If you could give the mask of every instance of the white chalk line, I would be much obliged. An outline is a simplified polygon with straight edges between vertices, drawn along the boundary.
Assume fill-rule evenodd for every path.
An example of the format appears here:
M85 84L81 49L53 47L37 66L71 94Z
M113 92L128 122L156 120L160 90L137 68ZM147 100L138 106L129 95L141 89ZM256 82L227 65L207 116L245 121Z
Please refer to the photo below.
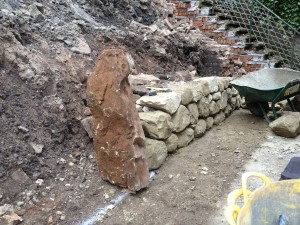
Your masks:
M104 217L108 212L108 211L113 209L117 206L122 203L125 198L129 196L129 194L128 192L117 195L111 202L114 202L106 205L103 206L105 207L98 208L95 212L85 219L77 224L78 225L92 225L96 223L99 219L100 217ZM150 171L149 177L150 181L155 175L155 173L154 171Z

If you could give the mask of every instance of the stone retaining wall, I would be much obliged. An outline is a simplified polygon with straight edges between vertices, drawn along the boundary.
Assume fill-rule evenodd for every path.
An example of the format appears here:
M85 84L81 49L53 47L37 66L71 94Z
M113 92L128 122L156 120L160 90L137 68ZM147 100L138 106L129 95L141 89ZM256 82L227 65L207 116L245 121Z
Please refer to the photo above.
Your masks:
M163 163L169 153L173 153L178 149L187 146L196 138L200 138L215 125L217 125L222 122L230 115L232 111L240 107L241 103L241 98L238 93L239 92L228 84L231 78L223 77L203 77L187 83L175 84L168 84L169 92L159 92L153 96L144 96L137 100L137 108L140 110L139 115L146 138L146 153L150 170L159 168Z

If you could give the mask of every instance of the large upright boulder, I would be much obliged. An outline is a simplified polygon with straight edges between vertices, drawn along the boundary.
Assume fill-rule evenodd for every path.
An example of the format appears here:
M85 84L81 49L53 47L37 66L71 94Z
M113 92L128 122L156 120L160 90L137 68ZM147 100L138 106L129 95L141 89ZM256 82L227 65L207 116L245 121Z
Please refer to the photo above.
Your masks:
M148 186L149 171L145 155L145 139L138 113L135 106L131 89L128 80L128 76L131 70L133 61L130 55L126 54L121 50L116 49L104 50L98 60L94 69L88 78L87 87L87 98L92 114L93 135L94 147L96 154L97 162L101 175L103 179L120 186L125 187L133 191L139 190Z

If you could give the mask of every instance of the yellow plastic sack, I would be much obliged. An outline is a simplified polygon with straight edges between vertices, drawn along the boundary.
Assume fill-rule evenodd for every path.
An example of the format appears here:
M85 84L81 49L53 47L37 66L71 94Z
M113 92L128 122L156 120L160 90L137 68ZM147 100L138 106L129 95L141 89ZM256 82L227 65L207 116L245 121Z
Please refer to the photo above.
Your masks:
M225 211L225 217L229 225L279 225L279 217L283 215L287 220L287 225L300 225L300 180L287 180L275 182L272 182L269 178L262 174L253 172L242 174L242 189L235 190L228 195L227 203L228 205ZM260 179L264 182L264 185L253 192L247 189L247 184L250 177L256 177ZM236 200L242 195L244 199L244 204L241 209L236 203Z

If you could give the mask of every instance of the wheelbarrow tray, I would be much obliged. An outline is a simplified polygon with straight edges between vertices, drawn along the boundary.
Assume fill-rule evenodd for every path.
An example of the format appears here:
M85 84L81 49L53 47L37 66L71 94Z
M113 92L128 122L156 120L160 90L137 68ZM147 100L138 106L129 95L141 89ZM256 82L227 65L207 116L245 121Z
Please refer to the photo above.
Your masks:
M228 205L225 210L225 217L229 225L264 225L300 225L300 179L287 180L272 182L269 178L262 174L255 172L247 172L242 175L242 188L234 190L228 195L227 202ZM252 192L249 189L249 178L258 178L263 181L263 185ZM237 206L237 201L242 195L244 200L244 205L240 208L241 201Z
M275 68L271 69L263 69L258 71L252 72L240 78L234 80L229 83L238 90L241 95L245 97L247 103L265 103L272 102L273 113L275 112L274 109L275 103L287 99L290 104L289 98L294 96L300 93L300 72L293 70L285 68Z
M284 224L296 225L300 224L300 180L286 180L272 183L260 188L253 192L249 199L247 203L241 210L238 217L237 222L238 225L258 225L262 224L269 225L278 225L278 222L280 215L286 216L289 222Z

